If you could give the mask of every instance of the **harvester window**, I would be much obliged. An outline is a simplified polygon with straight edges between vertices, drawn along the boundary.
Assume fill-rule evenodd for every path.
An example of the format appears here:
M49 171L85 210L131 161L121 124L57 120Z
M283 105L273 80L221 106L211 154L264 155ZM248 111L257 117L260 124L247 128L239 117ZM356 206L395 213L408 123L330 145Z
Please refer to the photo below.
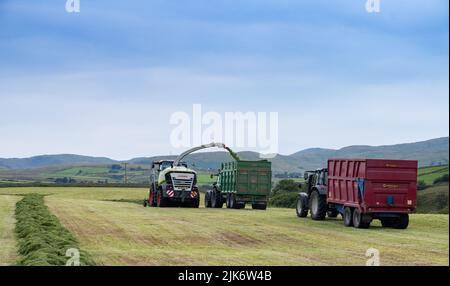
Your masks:
M172 167L172 163L170 162L164 162L160 165L159 170L162 171L168 168Z

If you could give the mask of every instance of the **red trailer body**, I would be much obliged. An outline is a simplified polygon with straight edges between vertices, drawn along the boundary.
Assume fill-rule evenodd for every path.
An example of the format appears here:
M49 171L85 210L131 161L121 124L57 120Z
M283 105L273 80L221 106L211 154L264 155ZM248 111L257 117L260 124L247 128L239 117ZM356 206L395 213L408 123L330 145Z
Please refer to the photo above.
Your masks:
M327 195L327 200L328 204L333 204L339 207L350 207L358 209L363 213L370 213L376 216L377 214L402 213L410 213L415 209L417 189L416 190L418 162L410 160L356 159L329 159L328 164Z

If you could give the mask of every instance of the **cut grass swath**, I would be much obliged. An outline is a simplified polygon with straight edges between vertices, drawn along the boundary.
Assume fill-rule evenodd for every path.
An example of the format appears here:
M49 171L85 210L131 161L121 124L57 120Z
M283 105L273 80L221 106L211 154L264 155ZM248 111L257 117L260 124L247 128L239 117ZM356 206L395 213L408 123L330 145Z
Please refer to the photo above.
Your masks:
M77 240L70 232L61 225L56 216L52 215L44 203L44 197L39 194L27 194L23 199L16 203L16 226L15 230L18 241L18 252L21 256L17 262L18 265L35 266L64 266L70 257L66 257L66 250L73 248L80 251L80 265L96 265L86 252L80 250Z

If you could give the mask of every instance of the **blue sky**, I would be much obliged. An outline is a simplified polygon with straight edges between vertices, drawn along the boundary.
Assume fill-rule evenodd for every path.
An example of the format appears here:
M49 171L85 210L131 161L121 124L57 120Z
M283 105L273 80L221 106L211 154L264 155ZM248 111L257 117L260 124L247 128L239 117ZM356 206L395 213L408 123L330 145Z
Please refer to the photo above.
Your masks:
M191 112L193 103L201 103L205 111L225 112L230 111L279 112L280 119L279 141L281 154L288 154L310 147L339 148L354 144L377 145L419 141L448 135L449 101L449 61L448 0L381 0L381 12L369 14L365 9L365 0L258 0L242 1L220 0L165 1L145 0L125 1L81 0L81 14L68 14L65 10L65 0L0 0L0 153L0 157L24 157L39 154L72 153L112 157L118 159L181 152L169 145L171 113L178 111ZM316 130L313 137L306 132L308 124Z

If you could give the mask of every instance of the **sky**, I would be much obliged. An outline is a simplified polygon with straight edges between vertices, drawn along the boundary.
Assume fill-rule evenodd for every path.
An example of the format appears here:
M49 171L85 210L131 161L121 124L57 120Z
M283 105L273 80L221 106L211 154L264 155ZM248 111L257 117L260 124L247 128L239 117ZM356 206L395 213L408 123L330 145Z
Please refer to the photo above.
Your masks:
M0 0L0 156L5 158L67 153L109 157L116 159L179 153L185 149L173 147L169 139L174 127L169 120L174 112L192 113L193 104L201 104L204 112L279 112L278 133L279 154L290 154L306 148L340 148L350 145L385 145L426 140L449 135L449 2L445 0L381 0L380 13L368 13L365 8L366 0L190 0L138 0L130 1L80 0L80 13L66 13L66 0Z

